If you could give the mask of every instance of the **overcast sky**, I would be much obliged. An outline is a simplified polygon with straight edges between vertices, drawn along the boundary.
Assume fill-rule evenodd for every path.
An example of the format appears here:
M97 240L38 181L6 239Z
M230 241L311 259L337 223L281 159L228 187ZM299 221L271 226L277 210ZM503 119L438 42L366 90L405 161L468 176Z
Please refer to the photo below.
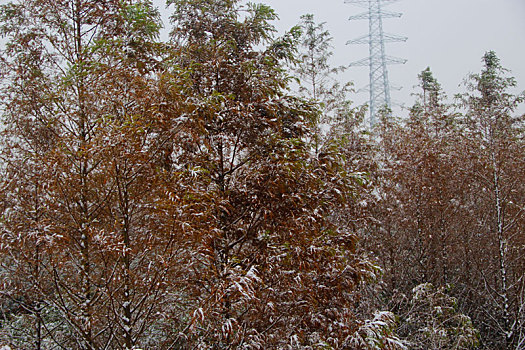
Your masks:
M436 78L440 81L445 91L451 96L460 91L459 85L467 74L480 72L481 66L481 58L486 51L494 50L500 58L503 66L511 70L518 82L518 91L525 90L525 0L403 0L388 6L388 10L404 13L401 18L385 19L383 25L385 32L408 36L407 43L392 43L387 45L387 54L408 59L406 65L389 65L389 76L392 84L404 87L400 92L392 91L392 99L410 105L412 101L413 86L417 84L417 75L429 65ZM281 32L298 22L301 14L312 13L319 22L323 22L334 38L333 59L334 64L344 65L368 56L368 45L345 45L346 41L368 33L368 20L348 21L348 17L365 10L352 4L345 4L343 0L261 0L276 10L280 17L278 27ZM368 67L354 67L347 70L343 79L353 81L357 88L368 85ZM365 92L353 97L356 102L366 101L369 95Z
M406 65L389 65L389 76L392 84L404 88L400 91L392 91L392 100L408 105L412 104L413 86L417 84L417 75L429 65L449 97L460 91L458 86L469 73L478 73L481 68L481 58L486 51L493 50L497 53L504 67L510 69L518 82L518 91L525 91L525 0L402 0L388 6L388 10L404 13L401 18L385 19L383 25L385 32L408 36L407 43L392 43L387 45L387 54L408 59ZM325 26L333 36L333 65L345 65L368 56L368 47L364 45L345 45L346 41L368 33L368 20L348 21L348 17L365 10L350 4L345 4L343 0L252 0L252 2L263 2L275 9L281 19L275 24L280 33L298 23L302 14L313 13L317 22L326 22ZM340 78L345 81L353 81L357 89L368 84L368 67L352 67ZM368 94L364 92L351 97L358 103L367 102ZM156 4L163 10L163 0L155 0Z
M411 96L417 83L417 75L429 65L449 97L462 90L458 86L469 73L478 73L481 69L481 58L486 51L494 50L501 60L503 66L509 69L518 82L516 92L525 90L525 0L402 0L388 6L387 10L404 13L401 18L385 19L383 25L385 32L408 36L407 43L392 43L387 45L387 54L407 59L406 65L389 65L389 76L392 84L404 88L400 91L391 91L392 99L409 106L414 102ZM368 56L368 47L364 45L346 45L346 41L368 33L368 20L349 21L347 17L363 12L365 9L349 4L345 4L343 0L249 0L253 2L263 2L275 9L281 19L274 24L281 33L298 23L302 14L313 13L317 22L326 22L325 26L333 37L333 65L347 65L352 62ZM352 81L358 89L368 84L368 67L352 67L340 76L341 81ZM167 30L171 26L166 22L170 11L165 9L165 0L153 0L154 4L161 10ZM351 97L357 103L365 103L368 99L368 93L364 92ZM525 105L519 111L525 113ZM8 0L0 0L1 4Z

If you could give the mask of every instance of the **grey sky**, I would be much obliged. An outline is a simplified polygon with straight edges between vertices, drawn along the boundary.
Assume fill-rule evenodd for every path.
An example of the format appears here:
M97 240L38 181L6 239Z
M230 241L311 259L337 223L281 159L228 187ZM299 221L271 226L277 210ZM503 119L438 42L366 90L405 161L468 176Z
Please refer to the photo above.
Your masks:
M501 60L503 66L509 69L518 82L516 92L525 90L525 0L402 0L389 6L388 10L404 13L402 18L396 19L385 19L383 25L385 31L409 37L407 43L393 43L387 45L387 54L408 59L407 64L389 66L389 76L392 84L403 87L402 91L392 91L392 99L410 106L413 100L410 94L414 92L413 86L417 84L417 75L429 65L449 96L461 91L458 86L469 73L478 73L481 68L481 57L487 50L494 50ZM275 24L280 33L298 23L301 15L308 13L314 14L317 22L326 22L325 26L333 36L334 55L332 61L333 65L345 65L368 56L368 48L364 45L345 45L346 41L367 33L368 25L367 20L355 21L347 21L349 16L363 12L362 8L344 3L344 0L251 0L249 1L266 3L275 9L280 18ZM340 78L343 81L353 81L357 89L368 84L368 72L366 67L349 68ZM153 0L154 4L161 10L166 28L171 27L167 21L169 10L165 10L165 0ZM357 103L365 103L368 97L368 93L364 92L351 97ZM525 112L523 105L519 112ZM8 0L0 0L1 4Z
M407 43L393 43L387 45L387 54L408 59L407 64L389 66L389 76L392 84L404 87L401 91L392 91L392 99L410 105L414 99L410 96L417 81L417 75L429 65L448 95L452 95L460 91L459 85L467 74L480 72L481 66L481 57L487 50L494 50L500 58L504 67L510 69L517 80L519 92L525 89L525 0L403 0L389 6L388 10L404 13L402 18L396 19L385 19L383 25L385 31L409 37ZM347 21L349 16L363 12L362 8L344 3L344 0L250 0L254 2L263 2L274 8L281 19L275 24L280 33L298 23L301 14L312 13L318 22L326 22L325 26L333 36L334 55L332 61L333 65L344 65L367 56L368 50L367 46L345 45L346 41L367 33L368 25L367 20L355 21ZM349 68L340 79L347 81L353 81L357 88L368 85L368 73L366 67ZM351 97L358 103L366 102L369 95L365 92ZM160 9L164 9L163 0L154 0Z
M504 67L508 68L517 79L519 90L525 89L525 0L404 0L389 6L389 10L404 13L400 19L385 19L383 25L385 31L409 37L407 43L393 43L387 45L387 54L408 59L407 64L389 66L389 76L392 84L404 87L400 92L392 91L392 99L411 105L413 98L409 95L414 91L412 87L417 84L417 75L429 65L449 96L459 91L458 86L467 74L479 72L481 68L481 57L487 50L494 50L500 58ZM313 13L318 21L326 22L326 27L334 37L333 62L338 65L343 65L368 56L368 46L345 45L346 41L367 33L368 25L367 20L347 21L350 16L364 11L355 5L344 4L344 0L263 0L263 2L273 7L281 18L278 28L282 30L298 22L300 15L306 13ZM356 67L348 69L343 79L353 81L357 88L368 85L368 72L366 67ZM366 92L353 97L356 102L366 101L368 96Z

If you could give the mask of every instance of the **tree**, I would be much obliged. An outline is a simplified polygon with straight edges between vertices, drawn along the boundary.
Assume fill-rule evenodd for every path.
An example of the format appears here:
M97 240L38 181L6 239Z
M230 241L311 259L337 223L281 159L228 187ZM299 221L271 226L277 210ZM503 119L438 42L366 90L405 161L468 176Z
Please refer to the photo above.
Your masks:
M1 292L7 303L17 306L5 315L4 340L15 347L89 349L119 348L128 349L144 341L154 322L155 313L162 309L167 277L175 268L179 224L176 216L166 216L159 206L165 195L160 185L163 173L159 171L161 151L167 139L173 138L177 128L165 129L162 121L169 116L160 112L162 101L154 71L158 69L159 46L155 42L160 27L159 16L148 1L127 2L115 1L28 1L2 6L2 32L9 37L2 58L2 107L4 122L2 155L4 176L3 180L2 265L7 280ZM14 319L25 327L24 334L9 327Z
M517 195L522 192L523 176L519 170L523 168L523 117L514 117L513 112L523 98L507 92L515 83L512 78L507 78L494 53L489 52L484 57L485 66L480 75L472 75L468 86L470 92L460 97L464 113L451 113L438 84L427 69L420 76L422 92L407 121L403 123L387 120L380 124L382 160L379 174L381 183L380 198L375 216L382 224L365 245L375 251L385 269L385 296L391 304L390 310L402 315L408 311L402 302L415 286L431 283L439 289L447 286L450 296L458 300L458 312L471 318L475 328L481 331L480 347L489 348L519 348L523 314L523 263L522 238L519 233L523 224L523 208Z
M283 94L289 79L280 59L293 49L281 39L271 41L269 21L275 18L274 12L264 5L240 5L238 1L173 1L174 41L180 48L181 54L174 57L174 63L190 70L192 83L190 94L196 101L191 116L192 134L187 136L195 146L173 160L175 168L182 159L198 171L197 180L209 197L206 201L207 217L203 223L199 262L194 268L195 278L200 281L193 306L199 316L197 325L188 342L205 346L220 344L233 346L274 347L326 344L336 348L342 347L356 328L352 297L355 286L368 267L355 252L356 233L338 228L330 214L335 210L343 210L351 204L358 185L354 176L348 174L338 153L330 150L321 159L311 154L309 142L316 112L310 103ZM247 14L242 18L238 16L241 9Z
M477 273L481 284L485 290L479 304L478 317L489 334L498 335L499 340L493 339L488 340L500 348L519 348L518 334L523 326L523 295L525 270L523 264L523 228L525 216L523 201L524 181L522 169L524 168L523 116L513 116L517 107L523 100L523 95L513 95L508 91L516 85L514 78L506 76L507 71L502 67L499 60L494 52L490 51L483 56L484 67L481 74L471 75L467 86L469 93L459 97L462 104L467 110L463 119L465 129L463 142L469 165L465 170L474 185L471 191L473 218L476 225L477 237L481 242Z
M458 312L458 304L457 300L449 295L449 292L446 287L436 288L430 283L426 283L417 286L413 289L411 299L409 300L408 311L403 317L402 326L399 333L404 334L409 340L412 349L472 349L477 347L479 343L479 334L478 330L474 328L470 317Z
M431 282L437 285L444 285L457 282L459 275L451 269L457 256L451 253L451 249L459 243L458 232L460 233L462 192L465 185L460 177L450 175L457 166L458 152L454 147L458 142L457 125L454 115L450 113L450 107L444 103L445 96L429 69L419 74L421 93L417 102L412 108L408 120L396 123L382 120L381 147L384 154L379 175L381 197L377 204L377 217L383 224L370 245L370 249L379 249L378 255L387 271L385 276L390 284L389 290L399 290L406 294L417 284ZM389 236L390 240L381 239L385 234Z
M419 75L421 92L407 119L402 121L396 120L389 116L382 119L377 129L380 133L379 149L380 165L376 175L379 183L377 194L378 199L374 209L374 217L379 221L365 241L365 247L375 252L385 271L384 280L385 286L379 292L379 306L400 316L398 334L411 343L410 348L461 348L451 334L457 334L460 339L472 329L452 326L453 321L446 327L444 321L453 314L461 315L460 319L469 319L463 303L459 302L448 315L443 315L442 319L422 320L433 313L427 309L420 310L416 301L410 303L412 291L417 286L437 285L436 289L445 290L460 301L468 278L469 264L464 252L465 248L469 249L472 241L463 235L468 228L469 222L466 208L469 198L463 194L467 191L469 182L459 170L463 165L458 117L445 102L446 96L428 68ZM468 336L467 346L475 346L475 338ZM429 332L419 333L422 328ZM444 331L449 325L452 330Z
M265 5L243 5L233 0L172 0L174 26L171 43L158 43L159 16L148 1L28 1L2 6L3 32L9 39L1 61L4 129L1 238L2 272L7 281L1 288L4 316L1 332L3 342L17 348L119 349L146 348L294 347L325 346L344 348L360 325L354 313L356 286L374 268L356 252L357 235L350 225L341 226L333 214L354 206L361 179L347 170L343 156L333 147L317 158L310 151L316 110L311 102L284 94L290 79L282 62L294 55L290 36L273 40L270 22L277 16ZM26 326L25 334L11 326Z
M342 84L337 80L337 75L345 70L344 66L335 67L331 66L329 60L333 54L331 42L333 39L328 31L324 27L325 22L317 24L312 14L301 15L301 22L293 29L300 34L297 38L298 44L298 51L297 58L290 63L291 72L296 77L299 84L298 88L300 95L319 104L319 116L316 120L317 124L314 142L316 152L322 152L322 147L328 147L332 139L341 135L358 134L357 130L362 123L365 112L363 108L359 109L354 108L347 95L353 91L351 82Z

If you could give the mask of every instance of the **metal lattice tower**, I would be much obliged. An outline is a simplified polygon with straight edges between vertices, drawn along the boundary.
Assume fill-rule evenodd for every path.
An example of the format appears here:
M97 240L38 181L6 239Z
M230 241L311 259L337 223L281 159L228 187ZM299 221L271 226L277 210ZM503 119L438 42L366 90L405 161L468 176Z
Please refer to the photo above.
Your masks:
M370 82L368 88L370 95L370 126L375 125L376 113L384 107L391 108L390 87L388 76L387 65L392 64L404 64L407 60L385 55L385 43L390 42L403 42L407 40L407 37L384 33L383 28L383 18L399 18L402 14L383 10L384 7L400 0L345 0L345 3L353 4L361 7L368 8L368 11L354 16L350 16L349 20L369 19L369 33L356 39L347 41L347 44L368 44L370 56L350 64L349 66L369 66L370 71L369 76Z

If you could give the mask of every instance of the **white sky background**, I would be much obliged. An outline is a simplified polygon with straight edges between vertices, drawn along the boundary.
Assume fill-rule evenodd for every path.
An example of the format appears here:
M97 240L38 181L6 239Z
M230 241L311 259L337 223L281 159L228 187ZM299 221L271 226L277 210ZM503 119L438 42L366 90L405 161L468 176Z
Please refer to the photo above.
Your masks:
M401 91L391 90L392 100L403 104L408 107L413 104L414 87L417 83L417 74L429 66L449 97L464 90L459 86L468 74L481 72L481 58L486 51L495 50L503 66L511 71L518 84L515 93L525 91L525 0L401 0L388 6L386 10L403 13L402 18L384 19L383 26L385 32L406 36L409 40L405 43L389 43L386 49L388 55L409 59L405 65L389 65L389 76L391 84L402 87ZM368 33L368 20L348 21L348 17L367 10L350 4L345 4L343 0L250 0L248 1L266 3L276 10L281 19L274 24L280 34L299 23L301 14L313 13L317 22L326 22L325 27L333 37L333 56L331 62L334 66L346 65L368 56L368 45L346 45L347 41ZM339 77L342 82L352 81L357 89L368 85L368 67L351 67ZM152 0L160 10L166 27L162 36L165 40L170 26L168 18L171 10L165 8L165 0ZM359 104L368 102L368 92L351 95L352 100ZM525 105L522 105L518 112L525 113ZM401 109L394 107L394 113L399 114ZM8 0L0 0L1 5Z
M411 95L417 82L417 74L429 66L449 97L463 90L458 86L469 73L477 73L482 69L481 59L484 53L489 50L495 51L504 67L509 69L519 84L516 92L525 90L525 0L402 0L388 6L386 10L403 13L402 18L384 19L383 26L385 32L407 36L407 43L387 43L386 54L408 59L405 65L389 65L389 77L392 84L404 88L400 91L391 90L392 100L410 106L414 99ZM267 4L275 9L281 20L274 24L281 33L298 23L302 14L313 13L317 22L326 22L325 27L333 37L333 50L332 65L345 65L368 56L368 45L345 45L346 41L368 33L368 20L348 21L348 17L367 10L350 4L345 4L343 0L250 0ZM341 77L342 81L353 81L357 89L368 85L368 67L351 67ZM357 103L366 103L369 95L366 91L350 97ZM168 12L165 8L163 0L153 0L165 16ZM519 112L525 112L525 108L521 107Z
M388 43L386 49L388 55L409 59L405 65L389 65L389 76L391 84L403 87L401 91L391 90L392 100L411 106L413 102L412 94L417 83L417 74L429 66L447 94L451 97L464 89L458 87L469 73L477 73L482 69L481 58L487 50L494 50L501 60L503 66L509 69L518 82L518 91L525 90L525 0L403 0L386 7L387 10L404 13L401 18L383 19L384 32L407 36L407 43ZM326 22L325 26L333 36L333 64L344 65L368 56L368 45L345 45L346 41L368 33L368 20L348 21L348 17L367 10L350 4L345 4L343 0L262 0L277 11L281 19L279 29L289 27L298 21L300 14L313 13L318 22ZM357 89L368 84L368 67L352 67L347 70L342 78L354 82ZM352 97L357 103L366 102L369 94L364 92Z
M390 84L404 88L400 91L391 90L392 100L410 107L414 100L412 93L416 92L417 76L424 69L429 66L449 97L464 90L459 86L468 74L481 72L481 58L486 51L494 50L500 59L503 66L511 71L518 84L515 93L525 91L525 0L402 0L388 6L386 10L404 13L401 18L384 19L383 26L385 32L407 36L408 42L387 44L386 51L388 55L404 58L409 61L404 65L389 65ZM343 0L242 0L266 3L276 10L281 20L274 22L279 34L299 23L301 15L309 13L314 14L316 22L326 22L325 27L333 37L333 56L331 62L334 66L346 65L368 56L368 45L346 45L347 41L368 33L368 20L349 21L348 17L367 10L354 5L345 4ZM368 67L352 67L339 76L342 82L354 82L356 90L368 84ZM168 18L171 10L165 8L165 0L153 0L154 4L160 9L166 29L162 36L166 40L168 31L171 27ZM358 104L367 103L369 95L367 91L350 96ZM394 113L404 115L399 108L394 107ZM522 105L518 112L525 113L525 105ZM0 0L1 4L8 0Z

